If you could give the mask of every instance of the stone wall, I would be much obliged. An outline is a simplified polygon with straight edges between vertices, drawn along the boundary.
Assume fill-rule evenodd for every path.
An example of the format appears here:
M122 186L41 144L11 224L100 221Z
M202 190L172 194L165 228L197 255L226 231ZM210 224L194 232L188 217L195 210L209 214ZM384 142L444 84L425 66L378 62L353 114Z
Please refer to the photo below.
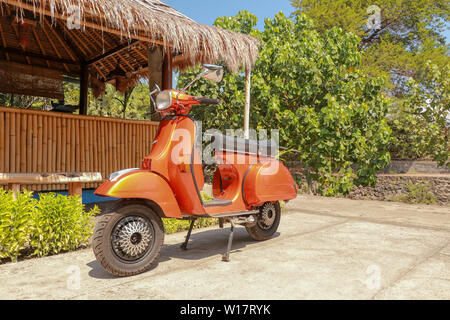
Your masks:
M394 201L407 196L411 196L414 191L414 186L424 186L424 192L418 195L419 197L425 193L431 193L437 204L446 205L450 205L450 175L428 174L408 174L390 175L382 174L378 176L378 181L376 187L355 187L353 191L348 195L349 198L356 199L389 200Z
M419 197L425 194L431 195L431 198L435 200L437 204L446 205L450 205L450 168L438 166L435 162L426 160L406 161L393 160L389 166L377 174L378 181L376 187L354 187L353 191L348 195L349 198L394 201L399 201L413 195L422 186ZM309 187L302 172L301 164L295 161L286 163L303 193L314 192L318 186L314 183Z
M393 174L416 173L441 174L450 174L450 168L445 166L439 166L436 162L429 160L392 160L390 164L385 168L378 173L383 174Z

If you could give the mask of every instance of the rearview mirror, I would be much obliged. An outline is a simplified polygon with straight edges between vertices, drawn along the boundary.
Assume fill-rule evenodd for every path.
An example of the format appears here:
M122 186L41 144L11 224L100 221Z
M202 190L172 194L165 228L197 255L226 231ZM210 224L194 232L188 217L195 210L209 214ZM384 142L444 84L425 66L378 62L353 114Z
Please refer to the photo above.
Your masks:
M202 77L206 79L214 82L218 82L222 81L224 72L224 68L221 66L206 64L202 66L204 67L204 68L202 72L194 79L181 90L181 91L185 92L186 90L192 86L192 84Z
M206 64L205 63L204 68L204 69L202 73L202 77L210 81L217 82L221 82L223 78L224 70L225 69L221 66Z

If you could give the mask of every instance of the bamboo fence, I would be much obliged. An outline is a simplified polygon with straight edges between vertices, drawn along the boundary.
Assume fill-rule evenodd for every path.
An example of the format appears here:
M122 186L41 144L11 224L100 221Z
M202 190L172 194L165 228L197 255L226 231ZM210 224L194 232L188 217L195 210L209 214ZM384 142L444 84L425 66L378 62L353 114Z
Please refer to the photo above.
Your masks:
M156 134L158 123L145 121L133 121L117 119L74 115L24 109L0 107L0 173L52 173L75 172L101 172L103 179L108 178L111 173L128 168L140 167L143 157L150 153L152 142ZM34 191L55 190L67 190L67 185L23 185L25 189ZM96 188L99 183L86 183L83 188Z

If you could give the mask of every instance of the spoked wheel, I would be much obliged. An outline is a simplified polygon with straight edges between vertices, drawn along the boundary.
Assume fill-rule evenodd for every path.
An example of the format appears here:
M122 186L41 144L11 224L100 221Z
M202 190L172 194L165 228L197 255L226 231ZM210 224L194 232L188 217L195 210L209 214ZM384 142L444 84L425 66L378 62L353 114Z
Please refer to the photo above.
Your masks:
M260 212L256 216L256 222L251 226L246 226L247 231L254 240L261 241L270 239L274 235L278 228L280 222L281 214L281 208L278 201L274 203L269 202L265 203L261 208L260 206Z
M117 276L132 276L147 271L157 260L160 254L164 240L164 234L163 225L160 217L148 207L138 204L129 204L121 207L108 214L101 217L96 226L94 234L93 245L93 249L97 260L104 269L110 273Z

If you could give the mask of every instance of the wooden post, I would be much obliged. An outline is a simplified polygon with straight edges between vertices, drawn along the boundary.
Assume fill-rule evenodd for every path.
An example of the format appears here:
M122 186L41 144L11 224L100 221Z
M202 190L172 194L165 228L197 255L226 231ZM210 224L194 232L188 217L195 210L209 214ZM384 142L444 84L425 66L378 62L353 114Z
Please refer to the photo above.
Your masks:
M80 80L80 93L79 114L82 115L87 115L88 103L88 86L89 78L88 67L85 63L81 65Z
M82 201L82 183L80 182L70 182L68 186L69 188L68 193L69 191L69 196L73 196L78 195L80 198L81 203Z
M172 89L172 77L173 79L172 70L172 57L170 49L168 49L168 50L164 55L162 67L162 90L171 89Z
M12 191L14 200L18 199L17 198L17 193L21 192L20 191L20 184L15 183L12 183L8 184L8 189Z
M154 89L156 83L162 90L162 86L163 72L162 67L164 63L164 56L163 52L162 47L158 46L156 47L150 47L147 54L148 56L148 72L150 92Z
M250 127L250 99L251 79L251 72L250 68L246 68L245 90L245 94L244 121L244 137L245 139L249 139L250 133L249 135Z

